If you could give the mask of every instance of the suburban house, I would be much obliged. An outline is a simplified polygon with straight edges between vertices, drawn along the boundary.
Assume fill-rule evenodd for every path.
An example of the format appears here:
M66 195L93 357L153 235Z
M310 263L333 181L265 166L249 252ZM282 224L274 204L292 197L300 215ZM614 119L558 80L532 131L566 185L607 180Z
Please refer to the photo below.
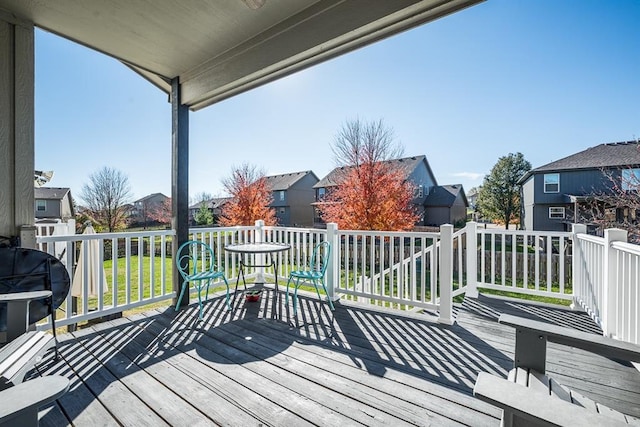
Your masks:
M70 188L45 187L34 188L35 210L35 216L36 222L54 222L58 220L65 221L76 218Z
M424 203L424 225L433 225L452 224L456 226L463 226L466 221L468 202L463 188L461 184L436 186L431 190Z
M313 225L314 217L314 211L312 205L315 199L315 193L314 186L320 181L313 171L304 171L277 175L267 176L266 181L268 187L272 192L273 199L269 207L274 207L279 226L300 226L309 227Z
M416 225L440 225L446 223L454 223L466 220L466 208L468 204L461 185L453 186L439 186L427 160L425 155L390 160L386 161L399 168L403 172L405 179L413 183L416 189L413 202L419 215L419 219ZM317 208L327 194L334 188L338 186L342 175L352 167L344 166L334 169L314 186L315 191L314 214L314 226L323 227L324 223ZM435 191L443 196L432 197L433 205L427 204L430 194ZM454 204L464 202L464 210L456 209ZM430 214L426 212L430 205L434 208L434 212ZM456 194L452 197L445 197L445 193L451 194L451 189ZM452 203L447 206L441 204L446 202Z
M170 216L171 208L169 204L170 198L161 193L153 193L133 202L129 217L131 225L145 226L162 222L162 219L168 215Z
M223 205L228 202L232 198L228 197L223 197L221 198L213 198L209 200L205 201L201 201L189 206L189 224L196 225L195 217L198 211L205 205L213 217L213 224L216 224L221 213Z
M521 222L524 229L529 230L554 231L569 231L572 223L582 221L590 215L588 211L594 196L612 194L616 186L623 191L636 190L640 173L640 144L636 141L601 144L534 169L525 174L518 182L521 186ZM619 218L629 215L635 216L637 212L603 206L604 214Z

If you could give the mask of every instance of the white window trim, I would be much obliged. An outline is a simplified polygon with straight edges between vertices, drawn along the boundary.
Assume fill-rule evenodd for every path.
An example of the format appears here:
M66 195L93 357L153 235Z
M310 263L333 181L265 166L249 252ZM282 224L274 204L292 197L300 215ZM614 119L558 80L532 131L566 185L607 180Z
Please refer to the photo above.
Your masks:
M544 193L559 193L560 191L560 174L558 173L550 173L548 174L544 174L543 177L543 189ZM555 175L558 177L557 182L557 187L558 187L556 191L547 191L547 184L545 181L545 177L549 175Z
M280 190L279 193L279 200L281 201L285 201L285 192L284 190Z
M39 212L46 211L47 209L47 205L46 200L36 200L36 210Z
M640 168L632 168L628 169L623 169L621 173L621 189L624 191L637 191L640 186L639 178L640 174ZM630 176L624 176L628 174Z
M565 207L549 207L549 219L565 219L566 215L565 211ZM552 210L556 210L557 213L553 214L552 215ZM558 215L561 213L561 216Z

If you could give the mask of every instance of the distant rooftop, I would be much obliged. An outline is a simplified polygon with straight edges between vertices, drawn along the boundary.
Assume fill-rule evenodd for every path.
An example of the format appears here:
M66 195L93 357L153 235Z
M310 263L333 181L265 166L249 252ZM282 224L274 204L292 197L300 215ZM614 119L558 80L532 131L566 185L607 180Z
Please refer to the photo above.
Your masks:
M462 192L466 204L468 205L464 192L462 184L455 184L453 185L446 185L436 186L432 188L424 203L424 206L437 207L445 206L450 207L453 205L458 195Z
M308 170L308 171L295 172L277 175L267 176L266 179L267 184L272 191L286 190L295 184L295 183L309 174L311 174L317 179L316 175L312 171Z
M34 199L46 199L61 200L66 194L70 192L70 188L62 187L40 187L38 188L34 188Z
M407 178L415 169L420 162L426 161L426 155L421 155L419 156L414 156L384 161L383 163L390 163L401 168L401 169ZM342 175L353 168L353 166L342 166L334 169L317 183L313 188L321 188L330 187L338 185Z
M520 183L524 182L530 176L535 173L542 172L587 169L593 169L623 167L634 167L640 165L640 145L638 141L628 141L626 142L604 143L539 167L531 170L519 180Z

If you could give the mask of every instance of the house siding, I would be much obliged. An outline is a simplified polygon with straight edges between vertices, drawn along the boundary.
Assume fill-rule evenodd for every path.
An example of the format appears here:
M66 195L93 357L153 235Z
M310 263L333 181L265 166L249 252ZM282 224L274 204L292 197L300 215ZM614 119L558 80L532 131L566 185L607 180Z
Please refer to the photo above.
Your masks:
M570 223L574 221L573 212L573 205L569 200L569 195L582 196L598 193L611 193L613 182L599 169L585 169L583 170L559 171L543 171L533 174L522 186L524 220L523 225L524 229L542 231L568 231ZM559 173L559 193L544 193L544 175L548 173ZM549 207L565 207L565 219L560 219L549 218ZM605 172L611 175L615 181L620 182L621 174L619 169L609 169Z

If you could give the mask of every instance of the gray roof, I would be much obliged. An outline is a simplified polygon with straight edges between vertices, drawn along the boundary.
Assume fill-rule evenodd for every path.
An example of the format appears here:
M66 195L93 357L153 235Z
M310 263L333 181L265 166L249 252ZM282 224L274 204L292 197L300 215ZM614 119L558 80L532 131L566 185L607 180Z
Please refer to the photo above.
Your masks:
M66 194L70 192L70 188L50 187L41 187L37 188L34 188L34 199L52 199L59 200L63 199Z
M133 202L134 204L139 202L143 202L150 199L154 198L158 196L162 196L164 199L168 199L168 197L161 193L152 193L137 200Z
M317 179L318 179L316 175L311 171L302 171L300 172L296 172L277 175L268 176L264 178L266 178L267 186L273 191L287 190L288 189L301 179L310 174Z
M466 206L468 203L463 188L462 184L455 184L453 185L446 185L436 186L431 189L429 194L425 200L424 206L439 207L444 206L451 207L461 192Z
M416 169L417 165L424 161L426 162L426 155L421 155L419 156L415 156L388 160L384 163L390 163L400 167L405 175L405 180ZM312 188L324 188L338 185L342 175L353 168L353 166L342 166L334 169L317 183ZM427 162L427 167L431 173L430 167Z
M203 203L206 203L208 209L214 209L219 208L227 202L233 198L229 197L223 197L221 198L214 198L209 200L205 202L201 201L189 206L189 209L200 209Z
M547 164L531 170L520 179L518 183L523 183L533 174L543 172L590 169L613 168L635 166L640 165L640 144L636 141L630 141L626 142L604 143L596 146Z

